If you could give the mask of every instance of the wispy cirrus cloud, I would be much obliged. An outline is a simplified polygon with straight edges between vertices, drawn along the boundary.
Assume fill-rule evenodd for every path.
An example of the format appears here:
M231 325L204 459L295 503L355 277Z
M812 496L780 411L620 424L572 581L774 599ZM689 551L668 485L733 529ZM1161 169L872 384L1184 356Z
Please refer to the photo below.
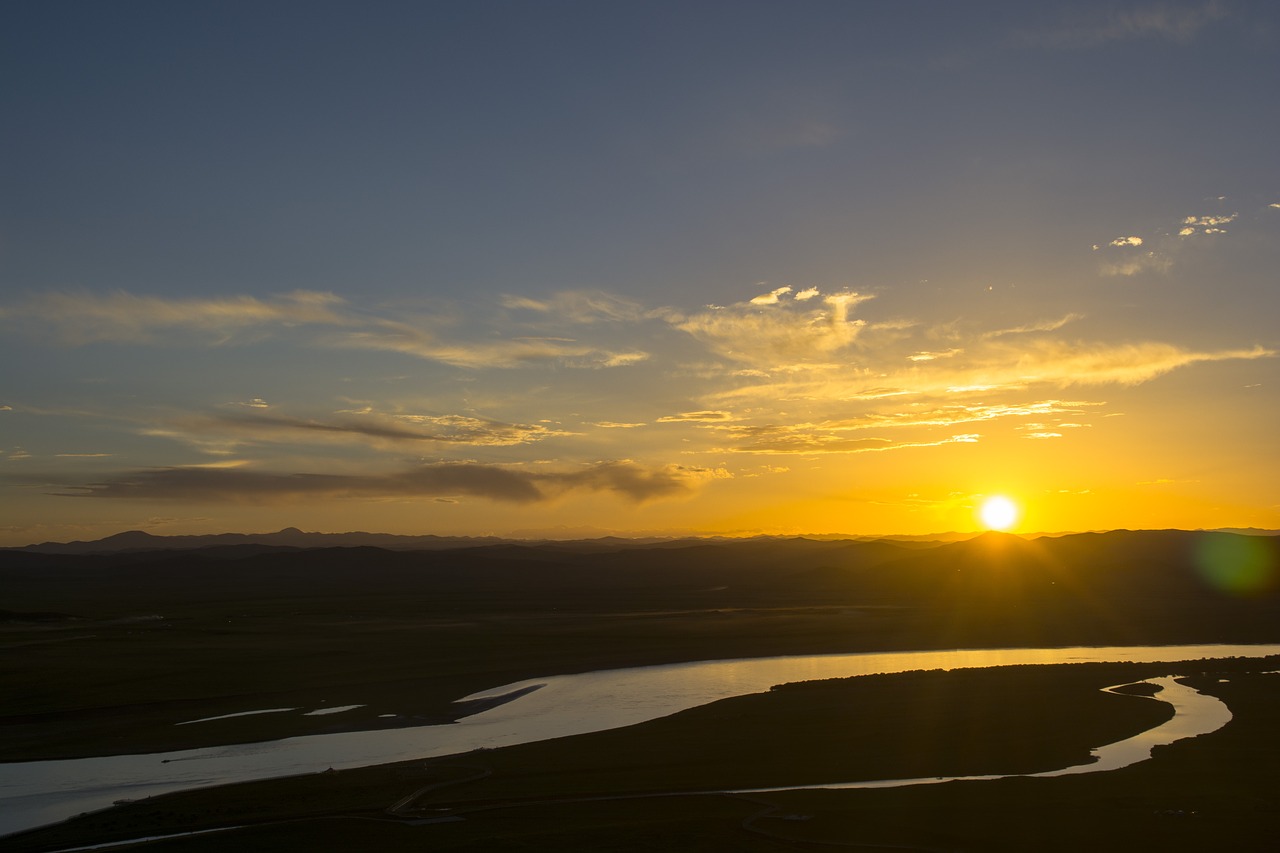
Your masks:
M386 500L437 497L473 497L520 504L545 502L574 493L610 493L635 503L685 496L707 482L729 476L723 470L673 465L647 467L627 460L598 463L560 472L532 472L522 469L479 463L445 463L424 465L391 473L358 475L352 474L293 473L254 470L243 467L166 467L127 472L96 482L65 487L59 494L72 497L201 503L271 504L318 498Z
M1009 379L1022 384L1048 384L1060 387L1115 384L1134 385L1146 382L1179 368L1198 363L1275 357L1276 351L1260 346L1207 352L1188 350L1170 344L1147 342L1120 345L1056 341L1037 341L1006 353Z
M1102 402L1042 400L1029 403L958 404L925 409L913 407L878 411L855 417L826 419L818 422L749 424L740 423L711 424L707 426L732 443L716 448L723 452L775 453L858 453L975 442L981 437L974 433L953 433L937 438L915 438L909 439L863 436L864 432L912 429L936 434L938 429L949 430L958 426L1001 419L1036 418L1064 415L1079 416L1089 409L1106 405ZM1048 428L1042 423L1027 424L1042 431Z
M964 352L961 348L952 348L948 350L935 352L929 351L919 351L908 356L907 359L913 362L922 362L933 361L942 358L952 358Z
M880 437L853 437L840 431L809 424L763 424L759 425L740 425L727 428L725 432L731 443L715 448L716 452L726 453L818 455L825 454L853 454L938 446L955 443L977 443L981 436L973 433L959 434L931 440L896 440Z
M544 299L540 299L519 295L508 295L502 298L502 305L506 308L532 312L574 324L591 324L599 322L633 322L646 318L650 313L638 303L616 295L600 291L563 291Z
M365 328L345 333L333 341L334 345L350 348L394 352L465 368L510 368L538 363L555 362L572 367L616 367L630 365L646 360L649 353L636 350L620 351L581 342L571 338L542 336L510 337L492 341L455 341L444 339L432 330L406 322L381 320Z
M1015 45L1031 48L1083 49L1118 42L1146 39L1154 39L1175 43L1189 43L1206 27L1228 15L1226 4L1214 0L1200 3L1150 3L1129 8L1103 7L1073 7L1065 18L1056 25L1042 28L1021 30L1014 34Z
M656 419L656 423L692 422L697 423L720 422L731 420L733 416L730 412L718 410L705 410L679 413L674 415L661 416Z
M308 325L345 326L358 322L345 311L346 301L331 293L298 291L267 299L245 296L197 299L178 299L136 295L118 291L107 295L87 293L48 293L0 309L0 317L24 323L35 323L49 330L59 342L71 345L98 343L154 343L166 335L199 333L206 342L225 343L244 330Z
M1160 274L1168 272L1173 267L1173 260L1170 256L1151 250L1115 258L1104 259L1099 268L1100 275L1111 277L1129 277L1147 273L1155 273Z
M648 359L647 352L599 346L567 337L516 333L504 328L498 336L469 334L453 339L446 334L448 324L435 317L396 319L354 309L345 299L329 293L297 291L265 299L249 296L202 299L163 298L119 292L106 295L87 293L48 293L0 308L0 321L26 328L38 327L60 344L75 346L97 343L193 345L222 345L269 335L308 330L308 345L393 352L464 368L508 368L552 362L572 367L620 367ZM636 308L625 300L589 294L570 294L539 306L544 312L560 308L564 319L580 325L596 318L631 319Z
M1020 335L1033 333L1057 331L1070 323L1084 318L1084 314L1076 313L1068 313L1059 318L1032 322L1013 327L999 329L984 333L980 336L987 339L1003 337L1009 335Z
M228 449L267 443L315 444L356 443L382 448L415 443L443 446L506 447L535 443L550 438L574 434L539 424L511 423L459 414L433 415L379 412L367 409L340 411L324 417L304 417L281 414L222 412L204 415L187 415L171 418L162 427L148 426L148 434L161 435L206 449L215 448L218 453L226 453Z
M1186 366L1198 363L1275 357L1277 351L1260 346L1201 352L1155 341L1124 344L1064 340L1047 336L1011 341L1003 337L984 340L981 336L971 342L963 357L915 363L910 368L881 370L861 366L804 377L767 377L757 382L746 382L708 394L703 401L715 405L762 405L767 403L800 402L852 403L897 398L905 400L1026 390L1037 387L1067 388L1072 386L1137 385Z
M1015 417L1042 426L1020 430L1027 438L1061 437L1065 421L1087 421L1098 404L1055 389L1137 385L1195 363L1271 358L1276 352L1263 346L1192 349L1154 341L1120 342L1067 339L1062 331L1084 315L1074 312L987 324L968 316L933 325L910 319L886 320L854 316L870 295L785 286L727 306L683 312L668 308L644 309L624 299L595 294L554 295L541 301L511 296L488 326L462 315L383 318L336 300L255 300L240 323L268 330L309 328L305 345L388 350L467 368L554 364L579 367L633 364L651 357L626 343L662 339L635 386L545 370L486 388L469 378L457 388L370 405L346 400L332 407L280 401L282 392L264 388L265 397L233 397L211 410L179 412L170 407L114 408L110 428L180 442L210 458L253 457L264 461L292 445L291 459L307 458L307 447L348 447L395 454L418 453L440 460L531 458L523 449L556 439L547 457L574 459L576 435L584 435L578 454L649 452L663 460L675 453L863 453L975 441L974 424ZM478 411L513 412L536 399L527 421L483 417ZM159 332L180 329L166 308L147 322ZM268 481L284 492L307 475L271 474ZM225 312L209 309L209 321L182 320L201 332ZM557 480L540 472L539 494L553 494ZM186 474L147 475L145 482L179 482ZM1133 239L1116 237L1114 250L1136 250ZM573 332L595 335L602 343L576 340ZM127 484L111 479L108 490L115 495ZM560 427L561 423L580 423L579 433ZM644 435L623 433L650 424ZM236 468L257 477L253 464ZM660 386L662 403L649 391Z
M826 421L821 427L833 431L842 431L904 427L942 427L1007 418L1043 417L1063 414L1080 415L1092 408L1106 405L1102 402L1086 401L1063 401L1052 399L1025 403L996 403L958 404L926 409L915 408L869 413L860 417Z

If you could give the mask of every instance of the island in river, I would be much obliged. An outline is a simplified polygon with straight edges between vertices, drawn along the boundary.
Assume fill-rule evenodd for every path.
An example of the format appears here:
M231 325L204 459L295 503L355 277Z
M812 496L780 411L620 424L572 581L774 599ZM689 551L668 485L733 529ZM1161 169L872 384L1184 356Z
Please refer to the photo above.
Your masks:
M994 535L953 543L762 540L742 542L513 544L429 551L281 548L266 546L57 555L8 552L0 556L8 609L4 682L19 687L6 702L0 756L12 760L149 752L445 719L452 699L493 686L556 673L695 659L926 648L1277 641L1274 539L1161 530L1029 540ZM1160 837L1163 849L1190 849L1193 843L1248 849L1272 817L1275 753L1267 732L1276 707L1275 663L1231 661L1184 665L1096 665L991 671L983 686L962 672L879 676L742 697L636 727L461 756L168 795L6 839L5 849L47 850L204 826L249 825L234 832L161 841L162 848L393 849L764 849L813 842L949 849L1132 849ZM1227 703L1235 719L1220 732L1158 750L1155 759L1111 773L1056 779L1014 779L887 790L669 796L673 792L781 785L794 778L875 778L1048 770L1067 752L1085 761L1091 748L1150 727L1153 702L1110 695L1104 714L1090 711L1108 684L1176 674ZM1231 583L1233 567L1204 555L1249 554L1250 583ZM175 722L274 708L299 709L177 726ZM305 712L348 705L361 707L328 716Z

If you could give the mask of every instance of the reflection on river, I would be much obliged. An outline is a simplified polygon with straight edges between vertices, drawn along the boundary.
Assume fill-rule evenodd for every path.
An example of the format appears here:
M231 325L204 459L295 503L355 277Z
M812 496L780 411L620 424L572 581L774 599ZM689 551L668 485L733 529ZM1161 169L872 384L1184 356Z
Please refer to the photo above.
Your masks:
M463 698L472 699L526 692L512 701L448 725L298 737L278 741L153 754L0 764L0 834L62 819L124 798L133 799L187 788L399 761L510 745L631 725L725 698L765 691L779 683L917 670L1092 662L1155 662L1280 654L1280 645L1199 645L1177 646L970 650L783 657L688 663L563 675L509 684ZM1108 769L1097 763L1081 766L1089 771Z
M1158 677L1142 682L1159 688L1159 693L1149 698L1173 705L1174 717L1162 724L1124 740L1092 749L1090 762L1055 770L1035 773L947 776L844 782L734 790L730 793L758 793L789 790L882 788L956 781L977 781L1007 778L1012 775L1032 777L1052 777L1114 770L1145 760L1151 756L1154 747L1216 731L1230 721L1231 713L1225 704L1215 697L1205 695L1176 681L1174 677ZM1128 685L1116 685L1105 690L1112 691Z

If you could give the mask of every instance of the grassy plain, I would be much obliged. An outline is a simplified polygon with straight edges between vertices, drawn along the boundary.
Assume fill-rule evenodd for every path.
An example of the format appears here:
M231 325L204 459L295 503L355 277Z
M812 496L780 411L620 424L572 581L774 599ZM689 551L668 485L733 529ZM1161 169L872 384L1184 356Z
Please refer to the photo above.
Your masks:
M1280 607L1273 587L1238 596L1206 585L1194 562L1195 535L1166 532L1027 543L999 537L932 548L881 543L758 543L666 549L495 548L425 554L360 549L179 552L88 557L0 555L7 618L0 632L0 674L8 687L0 716L0 759L11 760L155 751L345 729L440 722L474 710L451 705L461 694L539 675L651 663L778 654L992 646L1280 641ZM1197 675L1203 665L1041 667L877 677L786 688L720 703L632 728L470 755L167 795L0 841L0 849L41 850L196 828L250 824L246 829L154 843L153 849L389 850L822 849L830 845L958 850L1147 849L1256 849L1276 809L1280 676L1244 674L1255 664L1213 664L1240 673L1200 678L1195 685L1226 700L1236 717L1226 730L1160 751L1152 762L1098 776L957 783L896 790L676 796L671 792L872 778L1044 770L1081 760L1090 748L1154 725L1165 706L1141 698L1101 695L1100 686L1170 672ZM175 726L180 721L285 706L297 711ZM358 711L305 717L308 709L359 704ZM411 793L434 785L392 817L385 810ZM412 821L451 816L466 820L416 825Z
M150 843L149 849L178 851L347 849L476 851L481 850L810 849L809 845L948 850L1270 849L1280 787L1279 675L1258 673L1280 664L1275 660L1168 664L1098 664L911 673L789 685L765 694L733 698L634 727L445 758L242 784L152 798L9 839L5 849L42 852L81 843L229 826L239 829ZM1093 776L949 783L900 789L791 791L743 795L687 792L765 785L810 784L886 777L1038 772L1085 761L1089 748L1134 734L1168 719L1168 706L1144 698L1100 693L1100 686L1171 672L1191 673L1188 684L1226 700L1236 717L1220 732L1158 749L1152 761Z

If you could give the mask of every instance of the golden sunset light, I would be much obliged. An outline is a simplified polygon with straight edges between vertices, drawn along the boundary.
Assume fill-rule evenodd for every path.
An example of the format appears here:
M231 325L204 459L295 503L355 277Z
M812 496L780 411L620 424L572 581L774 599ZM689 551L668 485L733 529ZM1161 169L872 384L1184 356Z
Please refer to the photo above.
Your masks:
M341 62L306 39L285 38L290 23L277 13L206 53L181 49L196 33L181 13L121 32L138 44L136 69L93 44L65 52L14 47L31 90L9 113L29 128L9 190L0 320L7 382L0 389L0 544L101 537L126 528L168 534L294 528L513 537L970 534L1016 523L968 509L988 470L1020 471L1016 489L1037 507L1023 533L1129 528L1280 528L1273 429L1280 418L1274 277L1280 243L1280 192L1263 128L1229 157L1205 157L1209 130L1273 115L1263 86L1255 108L1240 81L1269 79L1270 52L1234 46L1261 9L1140 15L1080 11L1079 21L1010 5L982 26L959 9L931 9L926 24L889 4L823 10L820 42L779 4L734 13L762 47L757 61L687 52L643 5L591 10L583 24L600 35L548 65L533 53L550 19L500 3L515 25L495 41L451 35L430 9L358 15L341 3L324 26L367 28L390 65ZM1078 71L1134 63L1193 66L1242 93L1233 101L1188 98L1142 111L1121 108L1109 80ZM222 79L220 51L310 68L333 103L300 95L300 82L263 68L261 96L292 111L258 110L229 79L192 101L186 82ZM131 97L152 43L172 44L190 63L143 96ZM453 74L473 48L487 56L495 77ZM714 29L713 3L691 4L687 26ZM583 85L604 55L611 70L598 90ZM659 82L645 70L659 53L675 63ZM190 121L160 125L169 103Z
M0 847L32 853L113 848L358 851L869 850L1272 850L1280 737L1280 123L1280 3L1256 0L126 0L29 0L5 4L0 43L0 636Z
M987 529L1002 531L1007 530L1015 524L1018 519L1019 511L1015 503L1007 497L997 495L985 499L981 505L980 516L983 524Z

